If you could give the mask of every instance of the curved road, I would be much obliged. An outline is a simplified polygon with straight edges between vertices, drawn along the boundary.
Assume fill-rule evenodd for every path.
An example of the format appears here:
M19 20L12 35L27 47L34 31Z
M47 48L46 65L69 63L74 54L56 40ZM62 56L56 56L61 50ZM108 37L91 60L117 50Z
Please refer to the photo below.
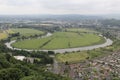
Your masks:
M68 52L79 51L92 50L98 48L100 48L112 45L113 41L109 39L108 39L105 37L104 37L106 41L105 43L97 45L89 46L83 47L73 48L63 49L49 50L32 50L24 49L14 48L10 45L16 42L16 40L9 42L5 43L6 46L11 49L18 50L32 51L54 51L56 53L63 53ZM51 33L47 33L47 35L42 37L43 38L50 36L52 36L52 34Z

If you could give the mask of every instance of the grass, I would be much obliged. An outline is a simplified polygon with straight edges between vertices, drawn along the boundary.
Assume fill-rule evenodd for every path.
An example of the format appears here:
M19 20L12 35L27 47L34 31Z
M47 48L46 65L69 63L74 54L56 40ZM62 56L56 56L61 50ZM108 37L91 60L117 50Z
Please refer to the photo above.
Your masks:
M27 40L19 41L13 44L12 45L12 46L23 49L49 49L47 50L57 49L70 48L77 47L88 46L97 44L101 44L101 43L105 42L104 38L101 37L95 34L90 33L92 34L82 33L80 34L72 32L57 32L55 33L54 33L52 37L49 37L41 39L35 39ZM34 43L34 47L33 45Z
M61 62L65 62L63 63L68 62L70 63L79 62L86 59L88 56L89 55L85 52L77 52L73 53L69 53L61 54L56 54L56 59Z
M43 34L45 32L34 29L22 28L13 28L15 29L10 29L15 33L19 32L21 36L25 36L28 37L32 35L39 34Z
M101 57L106 56L112 53L112 52L114 52L114 51L116 52L116 51L119 51L120 50L120 40L116 40L114 42L113 45L103 48L94 49L94 50L88 50L88 51L86 51L87 54L89 58L89 59L93 59L93 58L101 58ZM77 54L77 56L72 56L73 53L69 53L67 54L68 56L65 55L64 57L64 54L58 54L58 55L56 55L56 57L59 62L65 62L67 56L69 59L67 59L68 62L72 63L72 62L78 62L78 60L75 59L78 58L77 56L80 56L83 57L78 52L76 53ZM84 54L85 51L84 52L80 52ZM72 57L72 61L71 61L71 57ZM71 56L70 55L71 55ZM66 56L66 57L65 56ZM70 56L70 57L69 57Z
M40 45L41 46L47 41L52 38L44 38L42 39L35 39L27 40L19 41L13 44L12 45L12 46L17 47L23 49L40 49Z
M9 29L10 30L3 30L5 31L0 30L0 40L8 38L9 34L15 33L13 31Z
M64 30L68 31L69 32L84 32L95 33L99 33L93 30L89 30L85 28L65 28Z
M112 46L108 46L107 49L112 51L116 51L120 50L120 40L115 40Z
M0 40L5 39L8 37L8 33L7 35L4 31L3 33L0 33Z
M10 34L16 33L13 31L14 30L9 29L5 31Z
M80 52L68 53L60 54L56 54L55 58L60 62L65 63L66 61L70 63L75 63L89 59L90 60L96 58L100 58L106 55L107 56L110 52L111 54L111 50L105 48L108 48L106 47L104 48L100 48L92 50L84 51Z

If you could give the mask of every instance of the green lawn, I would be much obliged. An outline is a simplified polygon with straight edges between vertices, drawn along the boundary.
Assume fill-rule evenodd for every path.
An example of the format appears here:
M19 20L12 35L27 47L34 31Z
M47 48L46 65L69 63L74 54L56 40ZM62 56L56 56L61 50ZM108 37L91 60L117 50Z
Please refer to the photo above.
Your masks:
M79 62L85 60L89 55L85 52L76 52L74 53L70 53L58 54L56 55L56 59L60 62L66 62L66 61L70 63Z
M32 35L39 34L43 34L45 32L38 30L34 29L22 28L12 28L14 29L10 29L15 33L19 32L21 36L25 36L28 37Z
M70 32L57 32L53 34L53 36L45 38L39 39L35 39L27 40L19 41L11 45L18 48L26 49L24 48L29 49L47 49L51 50L54 49L69 48L75 47L88 46L98 44L104 43L105 42L104 38L97 36L99 35L94 34L90 33L92 34L82 33L81 34Z

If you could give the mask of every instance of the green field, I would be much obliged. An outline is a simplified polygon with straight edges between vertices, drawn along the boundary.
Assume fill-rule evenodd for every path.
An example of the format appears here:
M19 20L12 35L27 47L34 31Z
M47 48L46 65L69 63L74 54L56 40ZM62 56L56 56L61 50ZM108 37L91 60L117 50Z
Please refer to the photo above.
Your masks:
M10 34L16 33L13 31L14 30L9 29L5 31Z
M8 37L8 33L7 35L4 31L3 33L0 33L0 40L5 39Z
M47 50L57 49L70 48L77 47L88 46L93 45L100 44L105 42L104 38L98 36L98 35L90 33L89 34L87 33L83 33L67 32L57 32L53 34L53 36L45 38L39 39L35 39L27 40L19 41L13 44L12 45L12 46L23 49L49 49Z
M92 33L99 33L93 30L91 30L84 28L64 28L66 29L62 29L69 32L82 32L85 33L83 32Z
M67 62L72 63L74 63L82 61L89 59L92 59L98 57L102 57L104 55L108 55L106 54L110 53L108 49L104 48L105 49L99 48L97 49L91 50L79 52L66 53L62 54L56 54L55 58L60 62L64 62L63 63L67 61Z
M8 38L9 34L12 34L13 32L13 31L9 29L10 30L3 30L5 31L1 30L0 31L0 40L3 40Z
M15 33L19 32L21 36L29 37L30 36L37 34L37 35L45 33L42 31L34 29L22 28L13 28L15 29L10 29Z
M69 53L59 54L56 55L56 59L60 62L67 62L71 63L78 62L85 60L89 55L85 52L77 52L73 53Z

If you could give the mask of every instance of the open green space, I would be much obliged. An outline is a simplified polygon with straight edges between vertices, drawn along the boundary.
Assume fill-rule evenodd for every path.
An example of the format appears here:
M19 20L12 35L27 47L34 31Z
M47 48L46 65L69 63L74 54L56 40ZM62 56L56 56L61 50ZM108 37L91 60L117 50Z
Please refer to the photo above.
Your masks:
M58 54L56 55L56 59L61 62L67 62L71 63L78 62L85 60L89 55L88 56L87 52L73 52L75 53L70 53Z
M82 32L85 33L83 32L92 33L99 33L96 31L85 28L64 28L66 29L62 29L69 32Z
M1 33L0 34L0 40L5 39L8 37L8 34L4 32L3 32Z
M113 45L107 47L108 50L115 51L119 51L120 49L120 40L115 40L113 44Z
M15 47L23 49L38 49L36 50L41 49L46 49L50 50L57 49L72 48L77 47L88 46L93 45L100 44L105 42L104 38L92 33L84 33L68 32L56 32L54 33L53 34L53 35L49 37L40 39L32 39L28 40L28 39L26 40L18 41L15 43L11 45L14 47Z
M75 63L83 61L89 59L90 60L94 58L102 57L109 54L111 51L112 50L107 49L107 47L103 48L100 48L92 50L84 51L79 52L75 52L60 54L56 54L55 58L60 62L65 63L66 62L71 63Z
M12 34L13 32L13 31L9 29L7 30L1 30L0 28L0 40L3 40L8 38L9 34Z
M9 29L5 31L9 34L14 34L15 32L11 29Z
M32 36L38 34L36 35L44 34L44 32L39 30L26 28L14 28L10 29L15 33L18 33L19 32L21 36L23 36L27 37Z

